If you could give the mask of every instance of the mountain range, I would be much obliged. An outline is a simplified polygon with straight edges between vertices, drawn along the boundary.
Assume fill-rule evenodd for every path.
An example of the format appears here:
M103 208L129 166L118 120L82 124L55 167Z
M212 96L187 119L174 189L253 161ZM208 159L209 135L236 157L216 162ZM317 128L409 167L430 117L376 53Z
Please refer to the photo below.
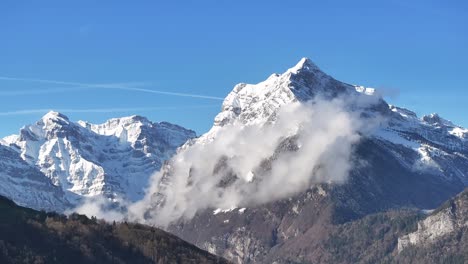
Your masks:
M169 157L174 154L177 148L188 140L195 137L195 132L167 122L154 123L141 116L135 116L111 119L102 124L96 125L81 121L74 123L61 113L51 111L34 124L21 128L18 135L8 136L1 141L2 161L1 194L13 199L16 203L36 209L63 211L79 204L83 198L99 196L115 200L127 199L133 201L140 199L152 173L156 172Z
M210 131L198 137L190 130L166 122L154 123L140 116L112 119L100 125L79 121L75 123L62 114L51 111L35 124L23 127L18 134L0 140L0 194L28 207L62 212L80 204L84 198L101 196L112 202L127 201L139 205L129 209L129 219L158 225L203 249L237 263L372 263L384 259L390 262L407 257L412 248L429 244L428 234L436 233L445 238L455 230L467 228L456 212L464 214L465 201L446 214L427 215L427 210L436 208L462 191L468 184L468 130L435 114L419 117L410 110L388 104L376 89L340 82L327 74L305 57L298 64L281 74L274 74L258 84L238 84L225 99ZM372 253L360 247L376 247ZM441 221L447 228L437 231ZM357 234L365 231L360 241L356 239ZM451 212L458 217L446 216Z

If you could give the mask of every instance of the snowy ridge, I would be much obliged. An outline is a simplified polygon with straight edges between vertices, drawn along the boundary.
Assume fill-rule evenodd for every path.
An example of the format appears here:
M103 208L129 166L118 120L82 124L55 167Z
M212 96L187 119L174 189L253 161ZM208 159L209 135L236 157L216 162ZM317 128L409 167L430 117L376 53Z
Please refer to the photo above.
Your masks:
M51 185L47 188L62 190L62 201L57 201L56 207L58 211L72 204L76 204L84 197L90 197L102 195L111 199L121 199L136 200L142 197L150 176L161 167L162 163L172 155L179 146L189 139L195 137L195 132L167 123L153 123L143 117L135 116L112 119L99 126L82 121L76 123L72 122L63 114L51 111L45 115L35 124L23 127L18 135L13 135L3 139L1 144L7 146L12 152L16 152L22 165L17 163L16 167L20 167L27 163L29 170L35 170L43 179ZM40 201L34 203L22 202L11 193L3 192L9 197L20 204L36 208L41 208ZM13 173L6 173L3 178L19 180L19 176ZM15 187L17 193L21 193L21 185ZM55 206L43 206L50 209ZM37 189L44 191L45 187Z
M461 181L464 185L468 185L468 169L457 169L457 167L463 167L468 166L468 149L466 129L458 126L436 114L427 115L420 118L413 112L409 110L390 105L391 114L387 125L380 128L374 135L375 138L394 145L394 148L390 148L397 157L405 164L416 170L428 173L438 174L442 177L448 180ZM411 155L400 156L402 149L406 149L416 153L416 158L411 157Z
M322 94L329 95L333 93L337 90L344 92L352 92L354 87L343 83L338 82L323 72L307 58L302 58L299 63L282 74L273 74L266 80L257 84L240 84L236 85L231 93L226 98L223 103L221 112L215 119L214 126L222 126L236 119L245 124L258 123L266 122L275 111L280 107L286 104L297 101L307 101L313 98L317 94Z
M221 111L215 118L213 127L209 132L201 136L198 141L202 142L211 139L215 137L219 128L235 122L239 122L245 125L260 124L274 120L274 116L278 109L283 106L295 102L305 102L314 98L318 95L327 98L333 98L340 94L350 94L363 93L367 95L374 95L374 89L351 85L337 81L322 71L308 58L303 58L293 67L288 69L282 74L273 74L266 80L257 84L249 84L243 83L237 84L224 100Z

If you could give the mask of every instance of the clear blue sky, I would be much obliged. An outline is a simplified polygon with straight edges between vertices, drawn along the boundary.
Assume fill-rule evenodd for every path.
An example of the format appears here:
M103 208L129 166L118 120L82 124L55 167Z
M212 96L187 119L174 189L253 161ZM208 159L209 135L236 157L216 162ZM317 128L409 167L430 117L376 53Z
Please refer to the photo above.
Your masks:
M460 125L468 126L468 5L466 1L397 0L381 1L242 1L213 0L203 1L1 1L0 6L0 76L5 77L40 79L91 84L86 90L63 90L77 87L66 83L44 83L0 79L0 136L16 133L21 126L38 120L45 112L10 114L5 112L44 109L60 109L73 120L81 119L99 123L109 118L137 114L144 115L154 121L170 121L193 129L200 133L208 130L221 104L220 100L186 97L121 90L100 89L92 85L128 87L225 97L235 84L241 82L255 83L261 81L274 72L282 72L293 65L302 57L309 57L326 72L342 81L388 90L397 95L387 99L392 103L412 109L421 114L436 112ZM90 113L70 111L87 109L114 110L106 113ZM23 91L40 91L36 94L24 94Z

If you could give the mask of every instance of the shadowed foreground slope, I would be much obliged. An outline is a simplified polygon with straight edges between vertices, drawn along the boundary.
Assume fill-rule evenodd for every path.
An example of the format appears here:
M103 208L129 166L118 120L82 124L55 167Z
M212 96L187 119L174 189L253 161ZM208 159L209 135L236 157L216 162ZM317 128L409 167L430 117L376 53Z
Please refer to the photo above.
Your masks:
M90 219L85 216L74 214L68 217L53 213L40 212L18 206L8 199L0 197L0 263L227 263L226 261L200 249L178 238L159 229L138 224L122 223L109 224L103 221Z

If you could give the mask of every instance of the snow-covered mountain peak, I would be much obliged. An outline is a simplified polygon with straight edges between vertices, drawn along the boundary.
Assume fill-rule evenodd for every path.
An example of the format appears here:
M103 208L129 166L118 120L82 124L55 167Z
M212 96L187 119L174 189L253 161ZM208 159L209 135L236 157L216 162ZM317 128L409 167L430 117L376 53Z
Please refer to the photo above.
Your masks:
M189 139L196 137L196 132L186 129L180 126L166 122L154 123L150 121L145 117L134 115L128 117L116 118L110 119L101 124L93 124L83 121L77 121L80 126L98 135L117 138L121 144L129 144L132 148L142 152L149 156L154 155L162 160L169 158L175 149L184 143Z
M102 124L96 125L81 121L77 123L71 121L63 114L56 112L49 112L34 124L23 127L18 136L14 135L4 138L0 143L9 148L30 166L37 169L53 185L60 188L65 194L68 201L75 203L78 197L102 195L113 199L117 197L135 200L142 196L150 175L159 169L165 160L172 156L178 147L195 136L195 132L173 124L163 122L159 123L154 123L141 116L133 116L111 119Z
M393 112L399 115L404 118L418 121L418 117L417 117L416 113L410 110L405 108L392 105L389 105L389 109Z
M444 126L453 127L455 126L452 122L441 117L440 116L440 115L436 113L431 113L433 114L426 115L422 117L422 120L429 124L437 126Z
M100 135L109 136L114 136L120 139L121 142L127 142L134 145L136 141L140 138L142 131L142 127L152 128L154 124L146 118L138 115L133 115L133 116L118 118L112 118L101 124L93 124L83 121L78 121L79 125Z
M86 121L81 120L77 122L80 126L87 128L94 128L98 127L110 129L114 129L118 127L123 127L136 124L141 125L150 125L153 123L150 121L145 117L137 115L133 115L133 116L122 117L118 118L112 118L108 120L101 124L93 124Z
M78 121L78 124L92 131L101 135L108 135L106 136L112 135L117 136L124 130L138 130L143 125L150 125L151 123L146 118L138 116L128 116L130 117L114 118L110 119L105 122L101 124L92 124L88 122L84 121Z
M54 123L65 124L69 124L70 122L68 117L61 113L54 111L49 111L48 113L44 115L38 123L42 121L42 122L44 125L48 125Z
M307 72L322 71L308 58L303 57L294 67L293 67L287 70L287 72L291 72L292 73L297 74L301 72Z
M8 145L12 144L18 140L18 135L12 134L14 135L11 135L7 136L2 139L0 139L0 144L7 146L10 146Z
M359 93L371 96L374 95L374 90L362 87L353 86L336 80L322 71L310 60L306 58L302 58L294 67L288 69L282 74L273 74L266 80L257 84L251 84L241 83L235 86L231 93L225 99L222 106L222 111L216 116L214 124L216 128L233 122L237 120L245 124L252 123L263 123L267 120L282 106L295 101L306 102L318 96L326 98L333 98L343 94L357 94Z
M107 122L112 123L118 123L122 125L127 125L137 123L144 124L146 125L151 124L151 121L150 121L145 117L137 115L133 115L131 116L118 118L114 118L107 121Z
M27 140L31 140L35 141L43 139L48 139L55 138L58 136L63 136L67 134L73 130L74 124L68 118L68 117L61 113L53 111L51 111L46 114L34 124L23 127L20 131L19 139L20 141Z

